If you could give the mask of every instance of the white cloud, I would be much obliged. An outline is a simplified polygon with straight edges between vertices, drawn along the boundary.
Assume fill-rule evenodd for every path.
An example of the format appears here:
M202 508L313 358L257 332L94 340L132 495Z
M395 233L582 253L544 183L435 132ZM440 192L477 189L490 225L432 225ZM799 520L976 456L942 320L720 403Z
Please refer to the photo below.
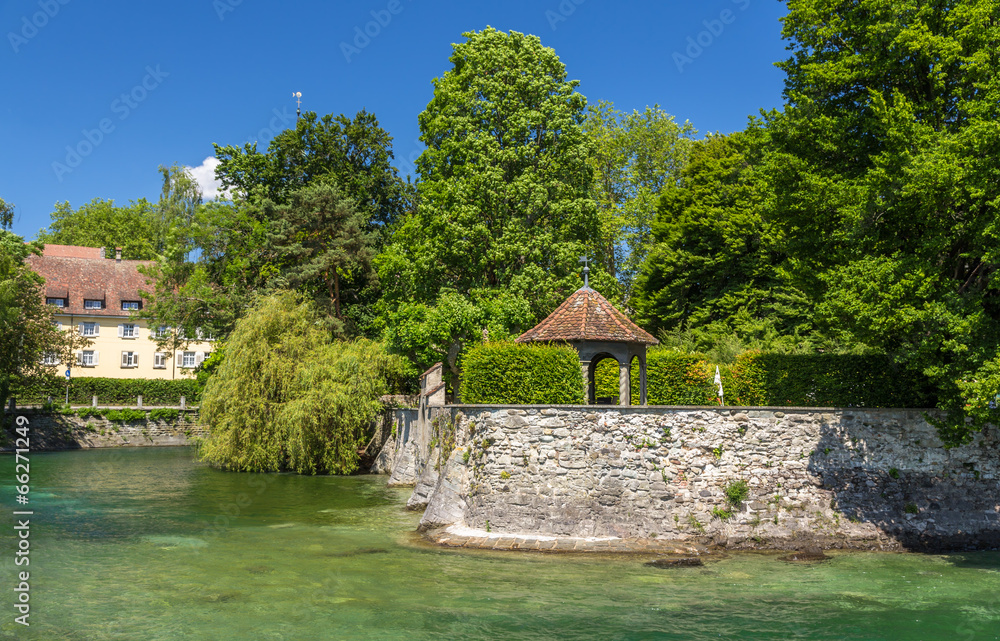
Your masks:
M220 194L221 183L215 177L215 168L221 163L217 158L210 156L205 159L199 167L186 167L199 186L202 192L204 201L213 200L221 196L226 197L224 193Z

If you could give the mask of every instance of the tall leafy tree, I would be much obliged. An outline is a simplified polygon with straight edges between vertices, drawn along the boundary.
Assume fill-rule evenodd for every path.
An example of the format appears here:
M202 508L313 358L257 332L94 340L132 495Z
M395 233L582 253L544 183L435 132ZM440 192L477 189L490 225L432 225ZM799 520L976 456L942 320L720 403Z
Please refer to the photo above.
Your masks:
M52 309L44 303L43 278L30 269L26 261L29 254L41 254L41 246L37 243L26 244L23 239L0 226L0 407L6 406L12 383L15 379L53 372L54 368L43 364L45 354L57 355L64 363L69 359L69 349L64 334L54 326Z
M401 304L440 305L445 294L461 297L463 302L448 298L447 308L464 311L489 299L511 303L505 312L462 313L464 318L507 318L523 324L548 313L579 285L579 256L594 255L599 231L596 205L590 195L593 174L588 164L590 145L582 128L586 103L553 50L543 46L537 37L488 29L463 34L467 40L453 46L452 67L434 82L434 96L419 118L422 140L428 147L417 161L419 207L402 221L389 248L379 257L379 275L386 294L383 304L388 318ZM473 332L457 319L451 326L464 329L434 342L434 350L411 344L408 349L440 359L459 350L467 340L481 340L479 331ZM520 312L520 300L528 302L528 316ZM599 274L594 280L608 287L607 277ZM512 296L503 298L489 293L504 291Z
M247 143L244 147L214 145L220 163L215 171L222 185L238 199L249 200L264 198L281 205L295 192L318 181L337 185L347 197L354 200L357 211L364 215L366 231L376 233L378 242L384 241L392 224L411 206L412 190L391 164L393 157L391 135L381 128L375 115L363 110L350 119L347 115L317 117L316 112L306 112L297 122L295 128L283 131L271 141L266 152L257 151L256 144Z
M1000 81L996 75L1000 65L1000 11L995 2L979 0L863 1L837 4L818 0L790 0L783 31L792 56L779 65L786 73L787 109L768 124L776 150L774 178L776 202L798 283L823 303L819 311L866 343L898 355L899 359L937 381L942 405L950 416L938 426L950 443L962 442L992 417L987 407L1000 389L995 373L1000 339L1000 290L997 285L1000 170L994 160L1000 152Z
M711 349L711 343L726 335L734 335L742 344L759 344L763 340L776 349L773 338L780 336L799 341L815 333L814 306L792 283L787 270L784 237L772 218L773 197L766 164L769 145L767 132L754 121L746 131L726 136L711 136L694 144L679 182L666 185L658 203L658 215L652 231L653 241L637 282L633 302L644 325L652 330L674 332L689 330L701 349Z
M338 335L345 333L342 299L346 294L358 301L359 291L348 291L348 286L366 282L372 273L372 233L365 231L366 216L334 186L325 184L314 184L292 193L285 205L277 206L269 202L264 207L266 216L272 220L271 237L276 247L280 270L280 286L305 291L324 313Z
M679 124L657 105L629 113L620 112L609 102L602 101L589 109L583 126L593 146L589 161L594 173L593 196L597 204L600 220L600 239L604 270L617 278L623 289L622 303L628 303L635 278L651 243L651 227L656 214L657 199L664 189L677 184L686 162L695 131L689 122Z

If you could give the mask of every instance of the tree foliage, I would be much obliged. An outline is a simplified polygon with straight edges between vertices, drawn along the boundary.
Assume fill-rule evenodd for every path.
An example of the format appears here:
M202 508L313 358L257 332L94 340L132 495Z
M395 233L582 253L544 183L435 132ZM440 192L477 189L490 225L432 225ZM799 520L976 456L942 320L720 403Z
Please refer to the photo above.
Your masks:
M370 437L373 421L381 407L379 398L389 390L387 379L400 377L406 365L400 357L387 354L380 344L362 339L352 342L332 341L313 304L286 290L261 299L237 324L226 346L226 354L216 374L210 378L203 393L201 417L210 430L200 455L211 464L237 471L293 471L312 474L321 473L346 474L357 470L360 450Z
M365 217L365 232L376 233L379 245L384 242L392 225L411 205L412 195L410 187L400 177L393 166L392 137L380 126L375 115L362 110L353 117L326 115L321 118L314 112L307 112L297 120L295 128L283 131L272 140L266 153L259 152L254 144L246 144L243 148L215 145L216 155L220 162L215 171L224 189L230 190L237 200L266 199L282 205L296 192L307 186L318 184L336 185L350 199L354 201L356 210Z
M152 260L162 247L162 239L157 236L157 218L154 205L145 199L131 202L128 206L115 206L114 201L96 198L74 210L68 202L57 203L48 228L38 232L37 239L44 244L57 244L104 248L107 256L113 257L117 247L123 248L123 258L131 260Z
M615 109L611 102L602 101L589 109L583 125L592 146L589 163L593 170L593 196L597 204L600 221L600 244L604 270L617 278L623 291L623 302L628 302L634 280L651 244L651 227L656 214L656 203L660 193L678 182L687 160L695 130L689 122L679 124L657 105L640 112L624 113Z
M940 407L949 410L949 419L939 424L943 436L952 444L965 441L988 417L979 410L997 393L982 384L992 376L1000 342L1000 293L996 283L1000 170L994 160L1000 151L998 52L995 44L1000 36L996 3L971 0L890 3L879 0L865 0L841 6L815 0L790 1L783 31L793 55L780 65L786 73L787 109L768 123L775 146L774 194L797 283L820 303L819 312L861 342L895 355L910 368L928 374L938 385Z
M377 261L384 292L383 321L390 325L399 317L394 311L404 305L461 309L480 308L445 323L456 330L449 336L433 336L413 350L436 352L438 361L462 348L470 336L478 342L484 319L506 319L519 324L504 327L502 334L527 329L526 323L545 316L580 285L578 257L595 252L599 218L590 194L589 144L582 128L586 103L553 50L543 47L537 37L488 29L464 34L466 41L453 46L452 67L434 82L434 96L419 118L422 140L428 147L417 161L419 200L418 210L403 219L390 245ZM500 315L480 306L492 298L500 298L500 291L527 303L531 314L526 316L518 303ZM597 285L612 290L613 280L599 273L594 279ZM466 320L478 317L479 326L473 329Z
M23 238L0 227L0 407L5 407L13 381L51 373L55 367L42 364L45 354L53 354L63 362L69 361L70 353L64 334L55 327L51 308L44 301L43 279L30 269L26 261L29 254L41 254L41 246L37 243L25 244Z
M788 270L783 231L773 221L773 202L767 164L768 134L754 122L746 131L726 136L711 136L695 143L678 182L665 185L659 200L648 257L638 278L633 301L641 322L650 330L669 336L688 331L694 340L693 351L712 350L719 342L734 341L742 347L755 344L784 351L793 346L818 340L812 302L792 282Z

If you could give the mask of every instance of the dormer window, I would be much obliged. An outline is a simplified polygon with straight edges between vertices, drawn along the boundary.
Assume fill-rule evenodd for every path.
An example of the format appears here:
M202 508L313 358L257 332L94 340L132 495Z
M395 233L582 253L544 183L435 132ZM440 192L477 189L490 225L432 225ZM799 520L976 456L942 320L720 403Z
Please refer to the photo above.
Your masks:
M103 301L90 299L85 299L84 304L84 309L96 310L103 309Z
M66 307L66 299L62 298L58 298L46 297L46 304L51 305L58 308L62 308Z
M140 308L140 301L124 301L124 299L121 303L123 311L138 311Z

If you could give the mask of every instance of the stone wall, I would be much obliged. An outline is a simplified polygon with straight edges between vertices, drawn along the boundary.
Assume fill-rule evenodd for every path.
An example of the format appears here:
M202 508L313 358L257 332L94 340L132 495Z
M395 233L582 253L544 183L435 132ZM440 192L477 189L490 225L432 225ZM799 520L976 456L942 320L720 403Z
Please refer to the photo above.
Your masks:
M155 421L113 422L100 417L81 418L76 416L26 409L8 413L8 417L25 416L29 422L30 450L35 451L119 447L164 446L180 446L192 444L194 438L205 438L208 432L199 424L197 410L181 410L177 419L170 421ZM17 436L12 426L7 429L0 447L0 451L13 451Z
M797 548L807 545L877 549L946 549L966 546L991 547L1000 544L1000 436L993 428L965 447L945 449L919 410L782 408L514 407L448 406L455 433L454 446L438 455L447 462L435 465L429 451L419 472L427 500L414 495L414 507L428 503L421 525L426 531L451 526L500 533L689 542L741 548ZM726 489L745 481L748 496L735 504L727 498Z

